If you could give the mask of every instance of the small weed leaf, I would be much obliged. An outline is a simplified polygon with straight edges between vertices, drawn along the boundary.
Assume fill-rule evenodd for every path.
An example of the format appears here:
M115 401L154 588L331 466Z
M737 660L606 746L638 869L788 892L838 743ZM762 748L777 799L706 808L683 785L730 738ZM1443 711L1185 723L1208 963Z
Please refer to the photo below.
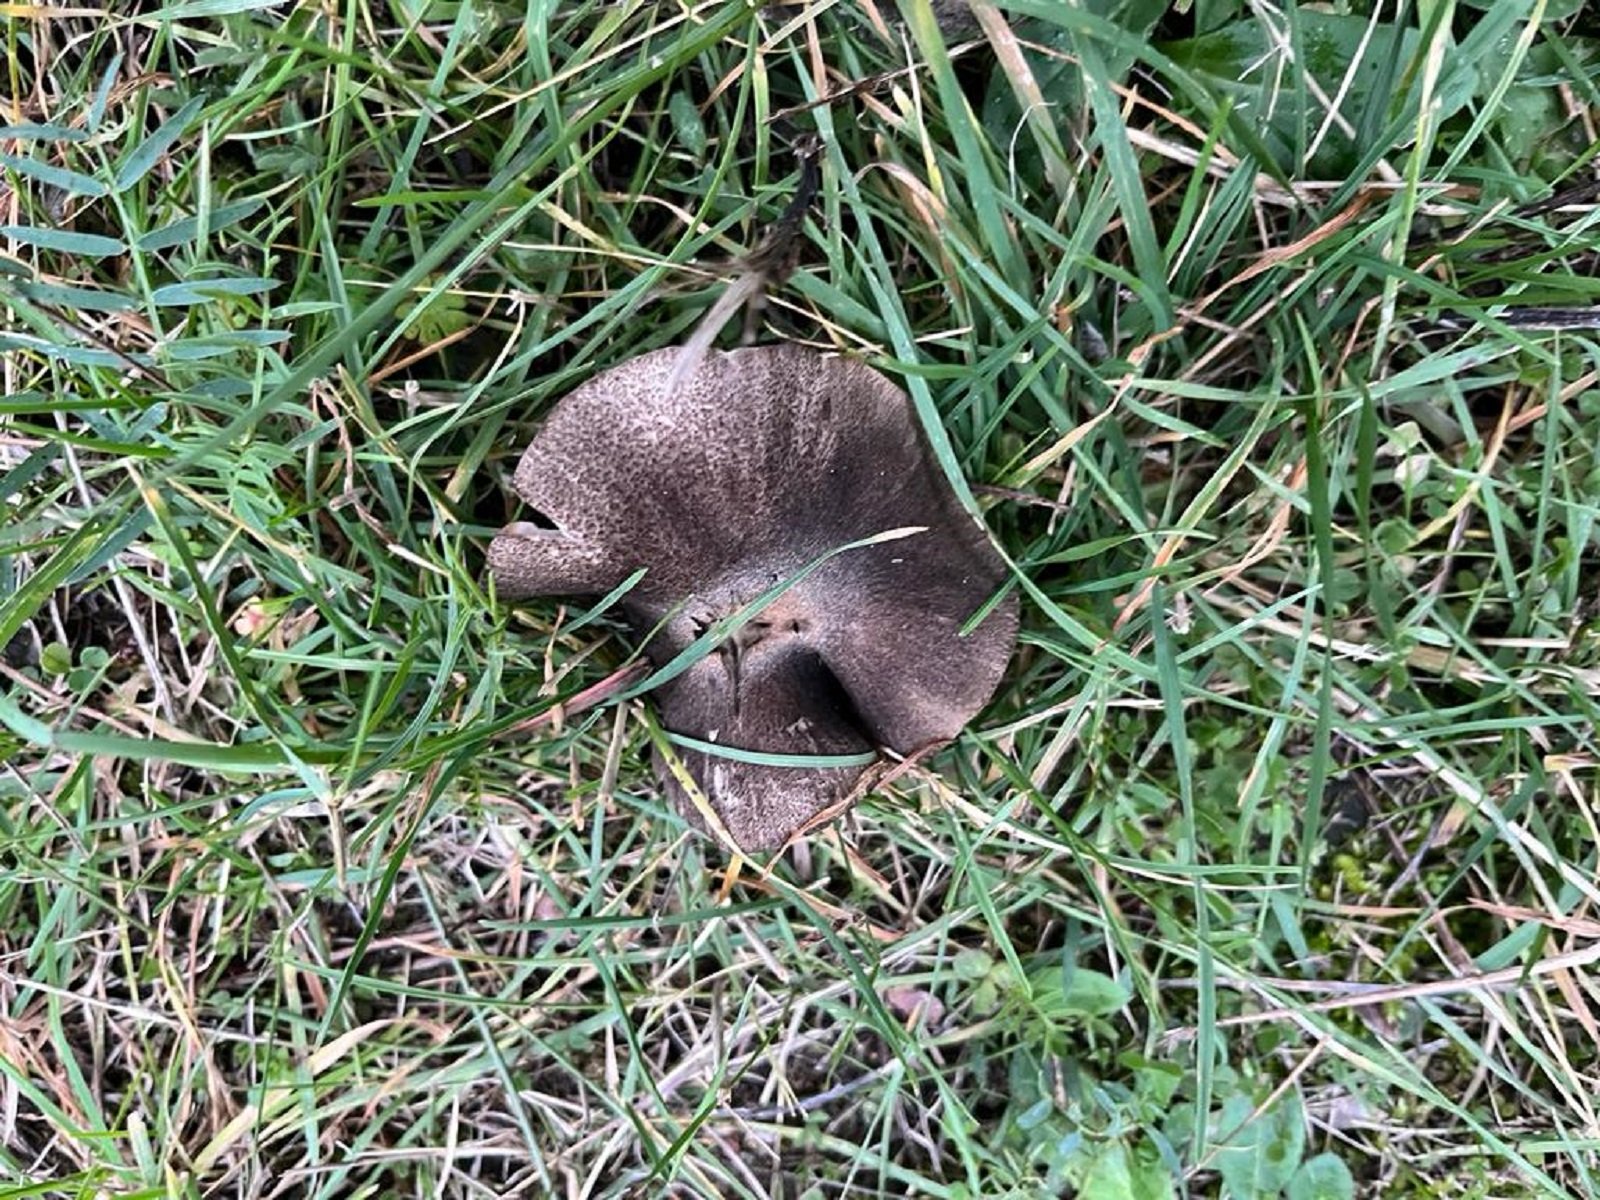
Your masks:
M147 251L166 249L195 240L201 236L201 217L192 215L148 232L136 239L140 249ZM220 206L210 211L204 226L207 232L214 233L244 219L259 209L264 201L260 198L252 198Z
M107 193L106 185L96 179L78 172L51 165L29 157L0 152L0 167L8 168L37 182L71 194L99 197Z
M16 294L41 304L51 305L67 310L108 313L129 311L137 307L138 301L133 296L98 288L90 288L25 281L13 285Z
M1035 1009L1046 1018L1063 1019L1106 1016L1118 1011L1128 1002L1130 991L1126 985L1103 973L1082 967L1070 968L1054 962L1028 973Z
M449 290L444 290L419 301L415 300L401 305L396 314L401 323L406 325L405 336L423 345L433 344L471 325L471 314L467 311L464 296Z
M704 123L692 98L684 91L675 91L668 100L668 111L678 141L697 158L704 156L709 144Z
M159 306L172 306L183 307L206 303L222 297L250 296L267 292L278 286L278 280L235 276L170 284L155 288L151 294L151 302Z
M30 123L23 123L0 126L0 140L78 142L87 141L89 135L83 131L52 124Z
M1287 1190L1288 1200L1352 1200L1354 1193L1354 1182L1350 1171L1343 1161L1331 1153L1322 1153L1305 1161L1289 1182Z
M1251 1120L1256 1103L1249 1094L1236 1094L1228 1099L1213 1124L1214 1134L1222 1139L1225 1147L1216 1154L1216 1164L1230 1192L1239 1200L1274 1197L1284 1189L1299 1167L1305 1140L1304 1116L1298 1095L1292 1091L1264 1113Z
M1083 1174L1078 1193L1080 1200L1132 1200L1135 1195L1132 1176L1126 1148L1121 1142L1112 1142L1098 1149L1091 1157L1088 1168Z
M85 257L102 257L118 255L127 252L127 245L119 239L69 230L17 225L0 225L0 236L42 249L53 250Z
M1287 173L1330 173L1350 168L1365 150L1357 132L1375 129L1387 119L1402 69L1417 53L1419 31L1394 24L1373 24L1361 17L1304 10L1297 13L1299 71L1274 71L1277 50L1259 21L1239 21L1200 37L1165 45L1163 49L1179 64L1204 77L1217 94L1234 99L1238 114L1259 126L1260 133L1279 167ZM1315 110L1313 99L1317 88L1337 90L1344 86L1344 108L1355 122L1349 130L1332 129L1319 142L1311 136L1304 114ZM1452 84L1442 99L1446 116L1469 101L1478 76L1462 70L1451 75Z
M114 183L117 192L125 192L146 175L183 135L205 101L198 96L192 98L132 151L126 158L117 173Z
M44 647L40 657L40 668L46 675L57 676L66 674L72 667L72 649L62 642L52 642Z
M90 132L98 132L110 97L111 90L118 76L124 56L119 50L113 57L101 75L98 85L94 93L87 116L87 125Z
M1114 1141L1099 1146L1082 1157L1086 1163L1078 1177L1078 1200L1169 1200L1174 1194L1173 1183L1168 1173L1159 1163L1151 1161L1121 1141Z

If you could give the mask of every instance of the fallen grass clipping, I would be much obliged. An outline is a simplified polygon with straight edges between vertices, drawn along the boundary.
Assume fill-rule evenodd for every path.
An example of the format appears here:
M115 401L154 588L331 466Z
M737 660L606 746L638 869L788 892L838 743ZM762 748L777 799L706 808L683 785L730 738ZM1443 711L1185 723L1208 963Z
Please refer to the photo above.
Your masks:
M9 58L0 173L0 1196L1093 1197L1587 1197L1600 1193L1600 744L1600 347L1595 337L1600 24L1568 1L1304 4L997 1L942 31L924 0L790 4L402 0L373 4L198 3L0 7ZM1024 633L1000 694L958 743L896 767L848 818L740 876L659 797L645 675L608 606L496 603L482 572L488 534L518 514L506 483L517 453L553 400L606 365L689 337L797 192L802 143L816 153L817 198L764 305L727 323L861 357L906 387L944 467L985 513L1024 603Z

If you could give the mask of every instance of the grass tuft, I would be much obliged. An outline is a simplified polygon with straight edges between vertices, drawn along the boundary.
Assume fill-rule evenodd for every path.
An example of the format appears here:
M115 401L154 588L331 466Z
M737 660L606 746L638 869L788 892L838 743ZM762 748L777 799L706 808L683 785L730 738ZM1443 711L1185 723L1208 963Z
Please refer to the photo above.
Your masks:
M195 0L161 5L0 6L8 55L0 192L0 1195L977 1197L1584 1196L1596 1195L1600 794L1600 324L1595 315L1600 25L1578 4L978 3L976 32L922 0L777 5L398 0L382 5ZM838 826L739 878L661 799L648 759L663 738L612 603L495 603L482 573L488 535L516 514L507 479L547 406L607 364L688 338L797 191L815 138L821 186L792 271L766 300L760 332L863 357L906 387L946 472L995 530L1026 610L1019 648L995 702L952 748L906 766Z

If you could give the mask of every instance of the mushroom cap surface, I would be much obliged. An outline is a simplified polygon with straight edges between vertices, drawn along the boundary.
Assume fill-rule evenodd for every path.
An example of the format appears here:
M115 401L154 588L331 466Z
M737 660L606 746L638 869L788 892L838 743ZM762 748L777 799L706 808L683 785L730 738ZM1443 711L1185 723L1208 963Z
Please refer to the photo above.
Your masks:
M1008 662L1018 624L1016 596L1006 595L965 638L959 631L1005 579L1007 570L980 523L963 508L934 461L908 397L884 376L862 364L787 343L707 354L676 392L665 391L678 348L649 352L595 376L556 403L515 469L514 489L549 527L520 522L507 526L490 544L490 568L501 596L604 595L642 566L647 573L621 600L622 612L658 666L682 651L713 622L734 615L776 586L799 577L721 646L655 691L664 725L671 732L741 750L788 755L862 754L882 745L904 754L954 737L991 697ZM690 749L681 754L689 772L732 838L747 852L772 849L843 803L865 767L769 766ZM924 531L837 553L803 576L804 569L852 542L910 526ZM673 774L657 762L662 783L691 822L702 823Z

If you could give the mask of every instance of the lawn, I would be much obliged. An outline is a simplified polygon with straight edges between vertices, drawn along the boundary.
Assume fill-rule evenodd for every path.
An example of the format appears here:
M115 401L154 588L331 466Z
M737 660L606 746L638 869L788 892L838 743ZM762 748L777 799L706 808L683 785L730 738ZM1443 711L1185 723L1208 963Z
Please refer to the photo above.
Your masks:
M1576 0L997 1L942 32L926 0L817 0L807 5L631 0L91 0L84 5L0 4L9 55L0 178L0 1197L859 1197L1309 1200L1600 1195L1600 486L1600 21ZM494 530L522 515L509 476L549 406L608 366L691 338L710 316L722 345L790 340L861 360L894 379L1009 561L1023 629L1000 690L957 741L903 766L845 817L774 859L735 862L667 803L650 765L667 734L627 673L638 647L614 609L587 598L497 599L483 563ZM763 245L779 252L760 304L715 309Z

